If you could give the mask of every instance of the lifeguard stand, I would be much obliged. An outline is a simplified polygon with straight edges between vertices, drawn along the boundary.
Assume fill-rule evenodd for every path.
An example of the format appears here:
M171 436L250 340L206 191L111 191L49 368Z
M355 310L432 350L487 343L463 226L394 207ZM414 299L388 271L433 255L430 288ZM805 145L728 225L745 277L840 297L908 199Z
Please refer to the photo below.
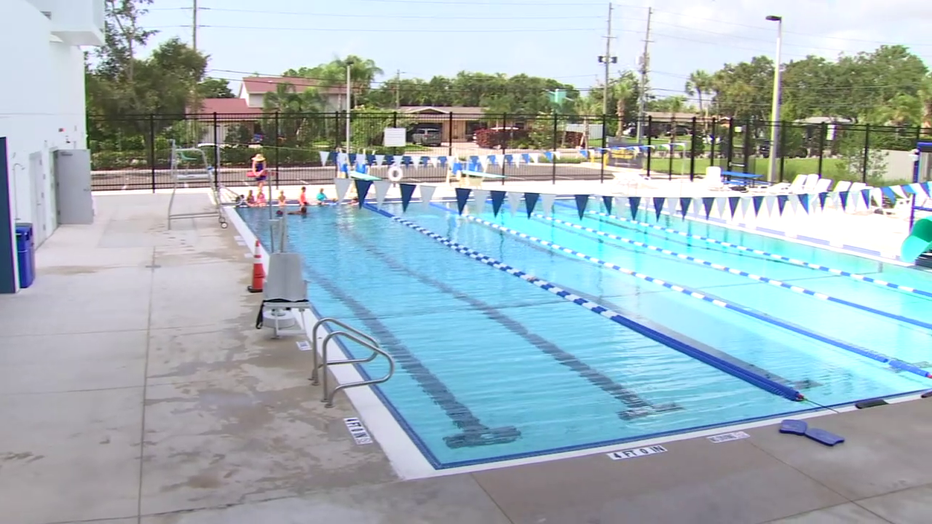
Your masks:
M227 223L222 209L221 198L219 192L219 187L214 168L209 164L205 152L200 148L179 148L173 139L171 145L170 172L173 186L168 211L168 228L171 229L172 220L189 218L216 217L220 224L221 228L227 228ZM214 210L189 213L173 213L173 206L176 193L180 186L187 187L187 182L207 182L212 192Z

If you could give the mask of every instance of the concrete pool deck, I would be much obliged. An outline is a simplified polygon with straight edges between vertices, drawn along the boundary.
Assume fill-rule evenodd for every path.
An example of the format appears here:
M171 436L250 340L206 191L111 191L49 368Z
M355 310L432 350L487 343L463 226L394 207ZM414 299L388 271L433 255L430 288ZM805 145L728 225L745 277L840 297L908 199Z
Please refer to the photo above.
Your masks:
M356 445L342 420L357 413L342 394L332 410L322 407L319 387L308 385L309 354L297 351L294 340L275 341L254 326L259 297L246 293L251 263L233 228L221 230L213 218L177 221L170 232L166 227L167 194L100 194L95 225L62 227L38 250L38 278L33 287L0 300L0 524L110 523L178 524L346 522L416 524L762 523L766 522L926 524L932 507L932 470L923 458L932 456L932 398L809 419L811 424L843 435L847 442L832 449L798 436L780 435L773 426L745 430L750 438L714 444L704 437L664 443L665 453L614 461L603 453L578 458L401 482L378 444ZM192 209L207 207L204 193L182 194L179 203Z

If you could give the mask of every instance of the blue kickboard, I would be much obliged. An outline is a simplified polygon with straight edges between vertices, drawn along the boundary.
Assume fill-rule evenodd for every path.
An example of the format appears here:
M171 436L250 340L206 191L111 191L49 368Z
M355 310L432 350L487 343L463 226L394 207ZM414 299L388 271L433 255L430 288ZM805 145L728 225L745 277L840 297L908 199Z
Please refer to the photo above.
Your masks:
M800 435L806 434L808 427L807 423L801 420L787 419L782 421L779 432Z
M825 430L814 428L810 428L805 432L805 436L827 446L833 446L845 442L844 438Z

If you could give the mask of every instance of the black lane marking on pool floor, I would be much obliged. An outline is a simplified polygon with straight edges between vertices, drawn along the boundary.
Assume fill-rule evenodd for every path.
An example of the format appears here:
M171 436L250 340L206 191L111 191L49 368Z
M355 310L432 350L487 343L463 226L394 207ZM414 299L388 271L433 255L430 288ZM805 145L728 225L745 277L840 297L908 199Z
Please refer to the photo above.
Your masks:
M305 269L314 282L334 297L348 306L372 334L392 356L395 360L420 386L430 397L463 432L461 434L443 438L449 448L470 447L513 442L520 437L521 432L512 426L497 428L490 428L482 423L471 411L452 394L445 384L424 366L402 342L365 306L312 268L310 264L306 264Z
M820 386L821 384L808 378L798 381L789 380L765 369L696 341L678 332L665 327L609 300L604 297L600 297L571 288L561 284L561 288L576 295L596 303L603 303L615 311L629 318L635 319L639 322L674 339L687 343L734 365L795 389L810 389ZM537 247L535 243L523 238L514 236L517 240L531 247ZM558 255L562 253L551 249L543 248ZM704 294L712 298L717 298L703 291ZM499 231L502 236L508 233ZM600 266L600 271L605 269ZM626 282L624 285L629 286Z
M579 360L575 356L539 335L528 330L524 325L502 313L495 307L459 291L442 282L407 267L380 251L375 247L347 228L340 233L353 237L355 242L365 247L368 252L381 260L394 270L405 273L421 282L468 304L489 318L570 369L574 371L594 385L625 404L629 409L618 412L619 419L627 420L649 415L653 412L661 412L682 409L674 404L656 406L599 371Z

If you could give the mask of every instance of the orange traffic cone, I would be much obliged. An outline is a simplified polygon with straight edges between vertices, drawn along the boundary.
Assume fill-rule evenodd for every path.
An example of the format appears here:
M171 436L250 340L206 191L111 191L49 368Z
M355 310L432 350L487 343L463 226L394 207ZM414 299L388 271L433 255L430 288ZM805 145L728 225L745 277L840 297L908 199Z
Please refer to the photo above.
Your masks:
M260 244L257 239L255 247L252 284L246 288L251 293L259 293L263 291L263 284L266 276L263 264L261 258Z

